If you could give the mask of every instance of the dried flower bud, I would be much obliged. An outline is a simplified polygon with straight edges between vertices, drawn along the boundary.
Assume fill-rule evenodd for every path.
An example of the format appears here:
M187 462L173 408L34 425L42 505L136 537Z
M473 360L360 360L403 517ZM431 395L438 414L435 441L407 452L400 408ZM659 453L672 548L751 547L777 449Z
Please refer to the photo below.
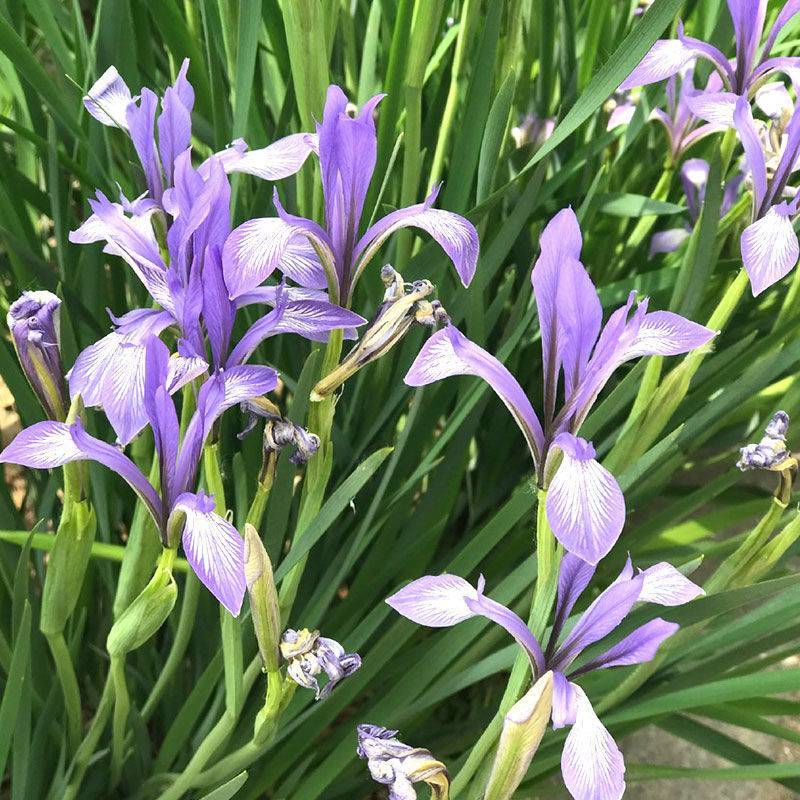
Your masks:
M288 664L287 673L299 686L315 690L315 700L324 699L329 696L338 683L358 670L361 665L361 657L354 653L348 654L337 641L320 636L318 631L287 629L282 636L280 647L281 653ZM328 678L328 682L321 689L316 678L323 671Z
M429 751L423 748L415 748L401 742L396 738L398 731L368 724L357 725L358 746L357 753L360 758L367 760L371 776L376 782L389 787L389 800L416 800L417 794L413 787L413 783L424 782L430 786L433 798L437 800L446 800L449 796L449 776L443 763L435 759Z
M430 326L446 323L449 319L440 302L427 300L428 296L434 292L435 286L428 280L419 280L409 285L404 282L402 276L389 264L381 269L381 278L385 287L384 298L375 316L356 344L339 365L332 372L317 383L311 394L312 401L319 401L333 392L365 365L380 358L395 346L415 323Z
M319 448L320 444L319 437L281 415L279 408L266 397L256 397L242 403L241 408L249 417L246 427L238 436L242 438L254 428L258 418L265 418L263 445L263 462L260 480L264 480L267 473L274 467L275 457L286 447L296 448L290 457L291 463L300 466L306 464Z
M265 671L274 672L278 670L280 657L280 614L278 597L275 585L271 562L259 535L253 525L245 524L245 577L250 601L251 615L260 653Z
M47 291L24 292L20 298L12 304L7 315L7 322L18 357L24 373L39 401L50 419L64 421L68 406L67 394L60 349L60 332L59 325L61 300L55 295Z
M736 466L743 471L759 469L782 472L797 467L797 461L787 449L785 439L789 423L789 416L784 412L778 410L766 427L764 435L759 443L747 445L740 450L740 458Z

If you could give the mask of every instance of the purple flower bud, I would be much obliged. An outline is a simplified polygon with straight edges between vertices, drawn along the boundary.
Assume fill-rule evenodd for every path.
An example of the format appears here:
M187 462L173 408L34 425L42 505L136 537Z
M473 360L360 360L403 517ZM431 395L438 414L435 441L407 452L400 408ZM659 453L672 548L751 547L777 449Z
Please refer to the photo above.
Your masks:
M348 654L340 644L334 640L320 636L318 631L287 629L282 636L280 647L281 653L288 663L287 673L299 686L315 690L315 699L325 699L342 680L356 672L361 667L361 657L355 653ZM328 678L328 682L321 689L316 677L323 672Z
M60 347L59 318L61 301L57 296L47 291L24 292L20 298L11 305L7 317L7 322L21 366L33 390L50 419L60 421L65 420L68 404Z

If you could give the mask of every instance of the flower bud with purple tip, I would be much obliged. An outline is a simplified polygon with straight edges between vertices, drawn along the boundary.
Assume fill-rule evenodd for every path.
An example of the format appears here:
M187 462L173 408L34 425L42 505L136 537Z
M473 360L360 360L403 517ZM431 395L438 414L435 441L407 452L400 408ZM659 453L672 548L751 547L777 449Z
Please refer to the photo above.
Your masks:
M48 417L53 420L64 421L69 406L60 349L59 321L61 300L55 295L47 291L26 291L11 306L7 315L7 322L21 366L32 388Z

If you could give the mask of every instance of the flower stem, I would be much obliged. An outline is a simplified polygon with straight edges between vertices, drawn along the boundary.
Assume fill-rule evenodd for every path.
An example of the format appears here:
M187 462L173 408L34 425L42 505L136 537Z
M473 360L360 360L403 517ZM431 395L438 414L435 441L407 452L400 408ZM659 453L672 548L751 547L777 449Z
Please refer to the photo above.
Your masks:
M70 770L71 778L65 790L62 800L77 800L83 778L95 752L101 736L111 714L114 695L114 686L111 673L109 673L106 680L100 702L88 731L75 753Z
M241 712L234 714L227 709L199 746L183 772L178 775L174 783L158 796L158 800L178 800L189 790L199 784L203 769L208 762L224 744L232 733ZM250 692L257 678L261 673L261 658L257 655L249 664L243 676L244 697ZM216 767L228 760L230 756L219 761Z
M199 581L190 569L186 578L180 616L171 649L158 677L142 709L141 714L143 721L149 720L170 681L177 671L186 652L192 633L199 596Z
M125 735L130 707L130 703L125 674L125 656L116 656L111 659L110 673L112 677L114 689L114 710L112 724L112 741L110 789L114 789L120 782L124 760Z
M308 419L308 429L319 437L320 446L316 454L308 463L300 501L300 510L294 534L293 545L303 536L306 530L321 508L332 470L333 458L332 428L335 409L335 398L330 395L321 400L310 404ZM281 584L279 598L282 619L287 620L294 603L307 560L307 555L288 573ZM339 365L343 342L342 330L332 331L327 345L320 374L324 378Z
M536 529L537 549L537 579L528 624L537 639L541 641L546 630L551 607L556 595L558 569L561 553L546 518L545 503L546 491L538 490L538 499ZM451 784L451 796L455 798L464 791L495 745L501 733L505 714L522 695L525 683L529 676L529 661L527 655L520 651L515 659L506 689L500 703L498 711L472 749L464 764Z
M63 694L66 714L67 739L70 753L74 753L80 742L82 723L80 689L70 653L63 632L47 635L47 639Z

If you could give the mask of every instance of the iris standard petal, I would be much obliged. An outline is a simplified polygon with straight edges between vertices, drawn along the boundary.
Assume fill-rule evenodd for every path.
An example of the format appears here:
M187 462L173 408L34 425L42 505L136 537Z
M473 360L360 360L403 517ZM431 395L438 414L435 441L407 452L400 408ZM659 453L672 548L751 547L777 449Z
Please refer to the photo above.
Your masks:
M697 54L695 50L687 46L677 39L658 40L637 66L619 87L619 91L626 91L635 87L649 84L664 80L677 73L695 58Z

